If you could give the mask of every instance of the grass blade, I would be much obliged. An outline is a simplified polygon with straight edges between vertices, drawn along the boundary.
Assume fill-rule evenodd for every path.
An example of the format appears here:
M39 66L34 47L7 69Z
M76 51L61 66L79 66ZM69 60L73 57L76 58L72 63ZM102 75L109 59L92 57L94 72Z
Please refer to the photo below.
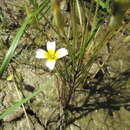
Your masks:
M31 95L21 100L17 103L10 107L5 110L4 112L0 113L0 119L2 119L13 112L19 107L23 104L24 104L31 99L37 95L42 91L43 91L44 88L49 86L50 85L50 81L48 81L45 85L38 89Z
M30 22L30 21L33 17L37 15L41 12L43 8L46 8L48 3L49 3L49 0L45 0L38 9L39 10L37 10L29 16L27 17L26 18L22 25L18 31L14 39L13 40L11 45L7 53L6 52L6 56L5 56L1 66L0 69L0 75L1 77L3 73L7 67L11 59L18 44L20 39L24 32L27 26Z

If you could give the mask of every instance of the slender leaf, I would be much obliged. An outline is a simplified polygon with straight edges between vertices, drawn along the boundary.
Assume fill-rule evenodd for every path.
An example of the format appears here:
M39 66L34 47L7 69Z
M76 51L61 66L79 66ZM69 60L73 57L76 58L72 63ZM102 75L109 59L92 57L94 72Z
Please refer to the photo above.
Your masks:
M6 109L4 112L0 113L0 119L2 119L13 112L19 107L23 104L27 103L28 101L37 95L42 91L43 91L44 88L49 86L50 85L50 81L47 82L47 83L40 88L36 90L33 94L21 100L17 103Z
M5 56L1 66L0 69L0 75L1 77L3 73L7 67L11 59L18 44L20 39L24 32L27 26L30 22L31 19L40 13L43 9L44 8L46 8L48 3L49 3L49 0L45 0L39 7L38 10L37 10L29 16L27 17L26 18L21 26L12 42L12 43L7 53L6 52L6 56ZM46 13L46 10L45 11Z

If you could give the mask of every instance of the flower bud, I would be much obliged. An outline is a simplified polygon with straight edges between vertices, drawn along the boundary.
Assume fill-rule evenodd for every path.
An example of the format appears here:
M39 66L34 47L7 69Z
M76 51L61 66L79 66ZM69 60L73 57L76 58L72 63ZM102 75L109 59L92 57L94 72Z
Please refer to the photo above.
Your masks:
M123 17L124 17L125 13L127 10L128 9L130 8L130 0L113 0L112 2L111 11L112 15L110 19L109 27L112 28L117 28L121 25Z

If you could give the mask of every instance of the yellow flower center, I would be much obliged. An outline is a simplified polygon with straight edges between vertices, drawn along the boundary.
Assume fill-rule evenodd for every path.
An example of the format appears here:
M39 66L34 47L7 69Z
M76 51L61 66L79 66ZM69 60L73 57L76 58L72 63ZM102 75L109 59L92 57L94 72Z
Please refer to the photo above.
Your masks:
M49 51L45 54L47 59L50 60L57 60L59 56L59 54L54 51L56 50L47 50Z

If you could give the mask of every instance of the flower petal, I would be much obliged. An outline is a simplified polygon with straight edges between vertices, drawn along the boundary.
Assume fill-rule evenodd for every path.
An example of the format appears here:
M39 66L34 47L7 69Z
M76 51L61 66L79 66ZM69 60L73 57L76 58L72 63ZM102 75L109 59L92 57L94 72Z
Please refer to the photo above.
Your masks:
M36 58L42 59L43 58L48 58L46 56L47 52L46 51L42 49L38 49L36 52Z
M47 60L45 64L50 70L53 70L56 62L56 60Z
M69 54L68 53L68 52L66 48L62 48L56 51L56 54L55 54L58 59L63 57Z
M56 45L55 41L52 42L48 41L47 44L47 50L49 51L50 50L54 50L55 52Z

